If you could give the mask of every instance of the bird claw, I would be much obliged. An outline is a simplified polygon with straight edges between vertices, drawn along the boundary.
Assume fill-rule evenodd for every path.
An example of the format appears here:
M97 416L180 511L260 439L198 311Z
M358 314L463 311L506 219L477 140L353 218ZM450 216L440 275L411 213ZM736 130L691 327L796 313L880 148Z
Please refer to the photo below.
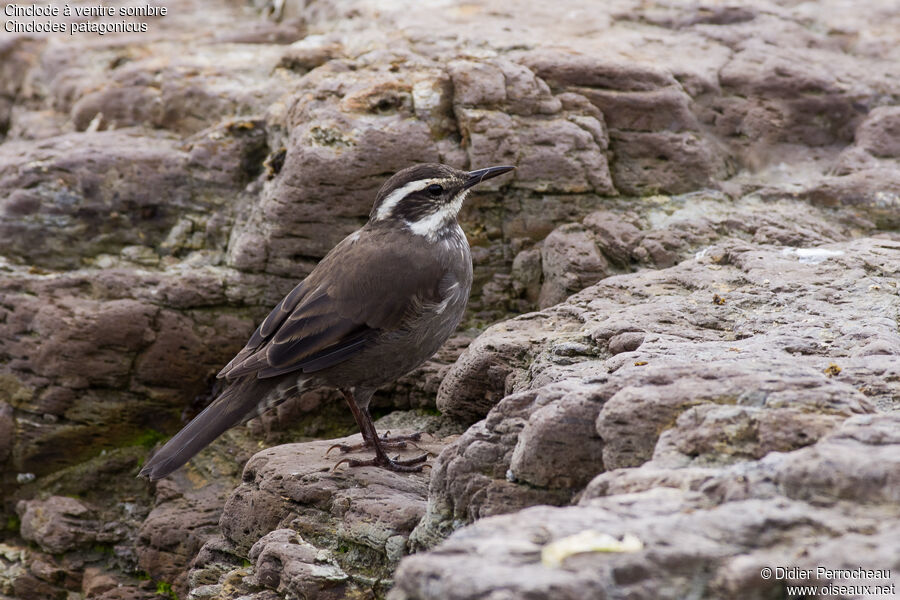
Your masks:
M423 464L428 458L429 454L426 451L426 453L418 456L406 459L400 459L399 455L389 460L397 464L403 465L405 466Z
M331 446L326 450L325 456L328 456L330 452L336 448L340 449L341 453L345 453L350 452L353 448L345 444L335 444Z
M348 458L344 458L334 464L330 471L332 472L330 473L335 473L340 465L346 462L349 463L352 459Z
M347 463L349 467L376 466L398 472L420 472L424 466L431 467L426 462L428 453L407 459L401 459L398 457L390 458L385 456L382 460L378 455L372 458L363 460L351 458L344 458L334 465L331 470L333 474L341 464Z

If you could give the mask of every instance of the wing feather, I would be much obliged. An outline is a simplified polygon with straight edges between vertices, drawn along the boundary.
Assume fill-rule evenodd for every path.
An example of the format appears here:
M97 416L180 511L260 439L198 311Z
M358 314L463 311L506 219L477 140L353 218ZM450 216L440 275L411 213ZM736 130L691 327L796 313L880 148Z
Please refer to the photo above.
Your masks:
M372 331L369 327L345 319L334 319L327 327L316 332L309 331L305 336L302 331L282 340L278 334L268 346L265 353L268 365L277 369L292 365L302 368L306 359L315 357L322 353L341 346L345 343L356 340Z
M430 252L411 236L408 244L397 244L397 232L367 226L334 248L302 283L296 286L268 315L245 346L218 375L231 381L253 373L259 378L268 378L294 371L313 372L338 364L359 352L381 335L401 327L405 319L427 304L440 300L440 283L445 271Z

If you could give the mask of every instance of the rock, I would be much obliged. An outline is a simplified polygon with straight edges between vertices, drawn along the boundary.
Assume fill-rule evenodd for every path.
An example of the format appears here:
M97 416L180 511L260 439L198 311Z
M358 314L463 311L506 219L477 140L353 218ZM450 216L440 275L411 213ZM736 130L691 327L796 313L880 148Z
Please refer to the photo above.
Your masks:
M9 548L37 545L24 557L0 559L0 596L150 598L170 589L181 597L270 600L290 594L385 594L401 554L431 547L477 518L528 519L528 506L545 503L548 522L586 510L584 523L630 525L629 502L656 529L644 539L660 562L629 554L610 571L591 555L565 557L563 569L528 566L536 582L482 554L459 589L487 596L702 596L713 597L768 597L785 591L757 578L761 564L804 560L843 564L860 555L891 563L896 519L880 483L893 463L875 440L897 403L896 258L900 217L896 123L900 57L895 15L882 3L712 5L701 3L519 3L514 14L499 0L440 7L421 2L207 3L185 0L141 35L9 36L0 43L0 521ZM462 329L435 359L376 395L373 410L416 409L384 420L389 428L423 427L447 445L430 474L374 480L372 473L304 470L295 488L296 456L323 470L333 466L309 448L291 456L264 448L270 444L342 437L355 426L333 390L313 390L228 433L167 481L150 487L132 478L151 448L209 403L221 389L214 376L270 309L338 240L365 222L376 191L389 174L417 161L441 161L464 169L514 163L516 174L487 183L468 199L460 218L472 247L475 281ZM439 593L409 567L394 594ZM661 544L667 535L699 549L687 557ZM69 498L90 511L76 518L56 504ZM242 464L259 450L248 480L240 484ZM520 542L529 522L495 546ZM859 444L885 464L864 465ZM583 533L560 520L558 537Z
M543 270L543 283L538 301L540 307L544 308L558 303L564 300L575 291L582 289L610 275L608 263L594 242L593 237L582 227L575 225L568 225L555 229L544 241L541 248L541 262Z
M881 543L897 549L888 539L896 532L896 498L890 481L897 475L895 415L865 416L851 418L815 446L720 470L705 468L659 468L649 463L638 469L622 469L601 474L588 488L576 507L536 507L513 514L486 519L459 531L432 552L405 558L397 572L397 585L388 598L477 598L489 593L521 597L547 595L569 599L614 589L624 593L644 593L663 598L678 598L692 590L701 597L762 597L782 589L786 582L804 584L792 576L759 577L761 568L783 566L885 569L893 571L898 561ZM585 531L603 532L620 539L627 534L636 537L642 546L633 552L608 552L572 549L560 567L553 567L540 557L550 542L560 542ZM835 583L892 585L898 578L887 574L883 581L861 581L837 577ZM797 552L793 531L804 530L803 552ZM860 547L880 548L872 554L858 555ZM856 487L876 481L880 491ZM455 575L462 571L471 575L461 580ZM824 586L830 581L812 581L812 585Z
M192 578L194 587L223 585L233 579L238 591L264 588L283 594L302 594L339 598L351 594L383 594L393 568L408 549L409 535L424 513L428 473L397 473L373 467L333 468L340 459L338 452L326 457L326 451L334 444L359 443L361 435L336 440L284 445L258 453L247 465L241 484L227 501L220 523L224 539L212 538L200 553L202 557ZM446 442L425 440L401 451L406 457L425 451L437 453ZM253 568L237 567L238 561L228 557L243 557L253 561ZM391 430L399 436L410 430Z
M29 558L28 564L30 573L46 583L68 590L79 589L82 577L81 573L74 571L66 561L60 561L49 555L40 553L34 553Z
M714 144L695 133L669 133L613 132L612 137L616 149L623 160L614 167L614 178L617 188L628 194L682 193L695 189L713 186L714 180L727 178L730 169L721 160ZM654 173L652 181L647 177L647 173Z
M610 211L595 211L584 218L583 225L594 233L594 242L601 250L606 258L619 267L629 266L633 259L633 254L642 236L639 227L617 214Z
M15 582L20 577L28 575L27 566L27 560L29 557L29 550L23 546L10 545L4 542L0 544L0 594L7 595L11 595L14 591Z
M893 106L881 106L873 109L855 131L855 145L875 156L885 158L900 158L900 108Z
M873 323L867 310L850 307L897 301L894 292L880 293L887 280L874 282L875 289L857 283L870 264L878 263L885 275L900 270L891 250L895 244L865 238L802 255L730 241L669 269L609 277L553 308L492 327L474 342L449 374L441 390L480 390L478 400L461 394L440 394L441 409L450 414L487 415L437 458L429 492L428 513L413 535L418 545L429 547L462 523L535 504L559 504L572 497L586 480L606 470L639 466L651 460L672 467L727 465L811 446L851 416L875 412L876 405L897 392L869 388L882 382L882 367L852 356L878 339L889 349L900 348L900 342L889 323ZM855 378L845 381L828 366L836 362L851 365L867 384ZM487 365L504 365L502 378L486 379ZM491 409L485 400L490 394L506 396ZM635 349L627 351L617 346L630 338Z
M540 249L531 248L518 253L513 261L511 273L512 283L515 293L519 296L523 296L532 305L536 305L538 301L541 287L542 274L541 253Z
M801 197L813 204L828 207L852 207L864 215L880 228L891 229L897 227L898 217L897 207L900 202L900 182L895 168L876 167L857 171L843 176L826 177L809 186L800 193Z
M20 142L5 143L0 151L0 186L6 199L0 207L0 229L4 254L40 267L71 269L96 259L98 254L118 251L132 245L161 246L179 219L188 219L196 225L203 247L213 246L214 226L208 213L221 210L229 194L233 199L248 172L259 172L265 153L258 157L261 141L258 135L248 135L239 127L219 131L217 140L196 139L191 153L185 152L170 140L152 138L136 145L133 136L117 131L94 132L63 136L39 147ZM166 254L183 254L183 249L167 248Z
M611 150L620 159L613 163L612 176L617 189L629 194L639 194L656 191L678 193L708 185L716 178L724 177L728 169L714 143L701 132L697 118L690 110L690 97L671 74L662 69L628 64L624 62L603 60L567 52L550 52L541 50L523 55L523 60L541 77L557 87L582 94L603 113L609 128Z
M329 42L319 36L309 36L290 45L282 55L278 65L296 72L305 73L321 66L331 60L342 57L343 48L339 42Z
M78 547L97 542L110 542L120 540L123 534L117 530L117 523L108 523L104 524L92 519L92 511L79 501L68 497L53 496L44 501L36 500L20 502L17 508L21 522L21 534L25 539L36 543L47 552L62 553Z
M159 595L156 590L147 589L147 586L130 585L113 588L95 597L99 600L158 600Z
M274 590L283 595L294 595L298 597L313 597L327 599L345 598L348 591L349 577L337 566L336 561L327 559L318 548L305 542L291 529L280 529L271 532L255 543L249 554L251 560L256 560L255 569L255 576L260 585Z
M13 590L14 598L25 600L62 599L67 598L66 591L55 587L46 582L39 579L30 573L26 573L15 580Z
M575 393L563 397L557 402L540 408L532 413L520 434L511 458L509 471L516 482L526 483L539 488L564 489L579 489L602 468L603 441L593 426L600 408L599 402L589 394ZM569 443L572 438L579 441L577 447Z
M569 399L565 409L552 404L566 395L567 389L559 387L508 395L491 412L487 418L471 427L439 456L433 466L428 495L428 511L413 533L410 541L416 548L429 547L441 540L458 524L540 503L561 504L570 500L573 482L565 478L588 479L602 470L594 461L599 459L602 446L594 435L590 419L584 422L591 430L592 443L575 448L566 443L559 443L559 422L548 423L538 414L542 406L551 411L567 410L576 414L592 411L591 405L584 406L577 397ZM576 467L571 472L567 466L564 473L551 473L553 467L570 460ZM518 475L538 481L539 485L516 485ZM540 452L552 451L548 458L549 464L544 464ZM516 441L528 438L532 443L527 446ZM514 459L517 471L512 470Z
M110 575L95 567L89 567L85 569L82 584L82 594L87 598L97 597L117 587L119 582Z
M26 82L29 71L35 66L44 47L43 41L27 36L13 36L5 39L0 46L0 54L2 65L0 69L0 100L0 142L4 139L12 124L14 108L21 98L29 96L29 87Z
M760 102L734 100L730 111L739 113L722 120L722 124L740 122L745 134L782 141L817 146L851 139L854 126L859 122L860 114L838 85L838 77L843 69L852 68L851 64L835 53L816 49L793 48L787 53L773 53L762 40L747 41L721 74L723 88L755 97L754 93L766 89L770 95L768 115ZM779 132L775 127L778 120L786 118L792 124ZM826 121L813 124L810 115L821 115Z
M473 422L486 414L489 409L514 388L516 371L525 368L533 354L532 350L537 343L546 339L547 335L540 324L553 322L547 315L535 314L524 318L514 319L495 326L473 341L447 373L438 389L437 406L442 413L458 420Z
M792 372L774 363L760 362L758 372L739 360L736 365L721 363L706 368L693 363L686 371L672 365L659 370L652 367L645 369L605 403L597 421L597 430L605 441L604 461L608 468L639 466L655 452L666 452L669 444L681 445L680 452L691 460L729 461L738 458L760 458L769 452L788 450L814 442L822 434L853 414L872 411L872 405L854 387L805 370ZM665 430L668 438L657 443L658 434ZM713 406L709 404L735 404L739 406ZM781 387L790 380L790 387Z
M12 451L15 440L14 436L15 430L14 410L11 405L7 404L5 401L0 404L0 463L5 462L9 457Z
M141 525L138 535L137 559L141 569L157 580L168 582L183 593L187 590L185 567L198 552L205 542L217 532L223 504L229 491L234 484L234 480L226 477L212 482L196 477L187 477L179 474L172 479L165 479L157 485L157 504Z
M257 112L277 99L277 91L267 86L267 74L277 63L281 52L277 46L258 44L252 54L243 51L238 43L230 46L225 38L193 54L178 54L165 64L153 55L139 55L124 48L118 66L108 70L89 68L89 55L102 53L102 49L93 48L79 56L51 47L52 60L43 75L52 80L52 90L61 108L69 111L76 129L82 132L95 122L94 128L113 129L142 125L186 133L196 132L228 116Z
M523 65L503 60L486 62L456 61L449 66L454 92L454 108L462 133L470 139L469 164L504 164L513 161L519 165L514 185L540 191L584 192L590 190L600 193L614 193L604 152L609 144L601 114L585 103L576 110L570 99L567 103L573 110L568 110L561 100L553 95L546 83ZM500 132L514 130L514 137Z
M232 316L180 312L187 307L195 308L224 300L223 283L214 277L192 274L182 281L180 275L143 277L120 270L109 270L97 278L80 271L60 277L48 275L0 278L12 306L4 313L2 350L12 370L6 376L18 391L7 398L14 410L16 445L11 457L15 470L43 474L107 449L139 439L175 424L184 406L205 391L212 372L250 331L250 324ZM96 290L92 297L81 297L82 285ZM95 447L98 427L105 431L100 447ZM179 377L181 389L173 388L172 376ZM151 299L168 303L171 308L162 308ZM213 362L202 366L208 351Z
M631 352L638 349L644 340L644 333L639 331L629 331L612 336L608 340L608 350L611 355L620 354L624 352Z

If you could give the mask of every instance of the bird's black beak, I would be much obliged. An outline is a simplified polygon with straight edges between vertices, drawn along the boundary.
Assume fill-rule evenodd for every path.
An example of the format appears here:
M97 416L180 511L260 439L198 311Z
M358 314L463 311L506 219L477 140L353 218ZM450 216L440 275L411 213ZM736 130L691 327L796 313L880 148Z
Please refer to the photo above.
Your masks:
M467 189L486 180L503 174L515 169L517 167L511 166L497 166L471 171L467 173L467 179L463 187Z

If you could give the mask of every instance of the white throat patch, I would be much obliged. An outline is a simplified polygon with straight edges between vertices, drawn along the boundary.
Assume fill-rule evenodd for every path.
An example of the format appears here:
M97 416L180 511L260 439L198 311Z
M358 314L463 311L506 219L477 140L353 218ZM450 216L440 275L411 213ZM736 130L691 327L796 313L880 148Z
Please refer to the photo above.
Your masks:
M449 225L454 223L464 201L468 194L468 189L460 194L452 201L444 205L438 210L426 217L414 222L407 222L407 225L412 232L417 235L423 236L431 240L435 239L439 233Z

